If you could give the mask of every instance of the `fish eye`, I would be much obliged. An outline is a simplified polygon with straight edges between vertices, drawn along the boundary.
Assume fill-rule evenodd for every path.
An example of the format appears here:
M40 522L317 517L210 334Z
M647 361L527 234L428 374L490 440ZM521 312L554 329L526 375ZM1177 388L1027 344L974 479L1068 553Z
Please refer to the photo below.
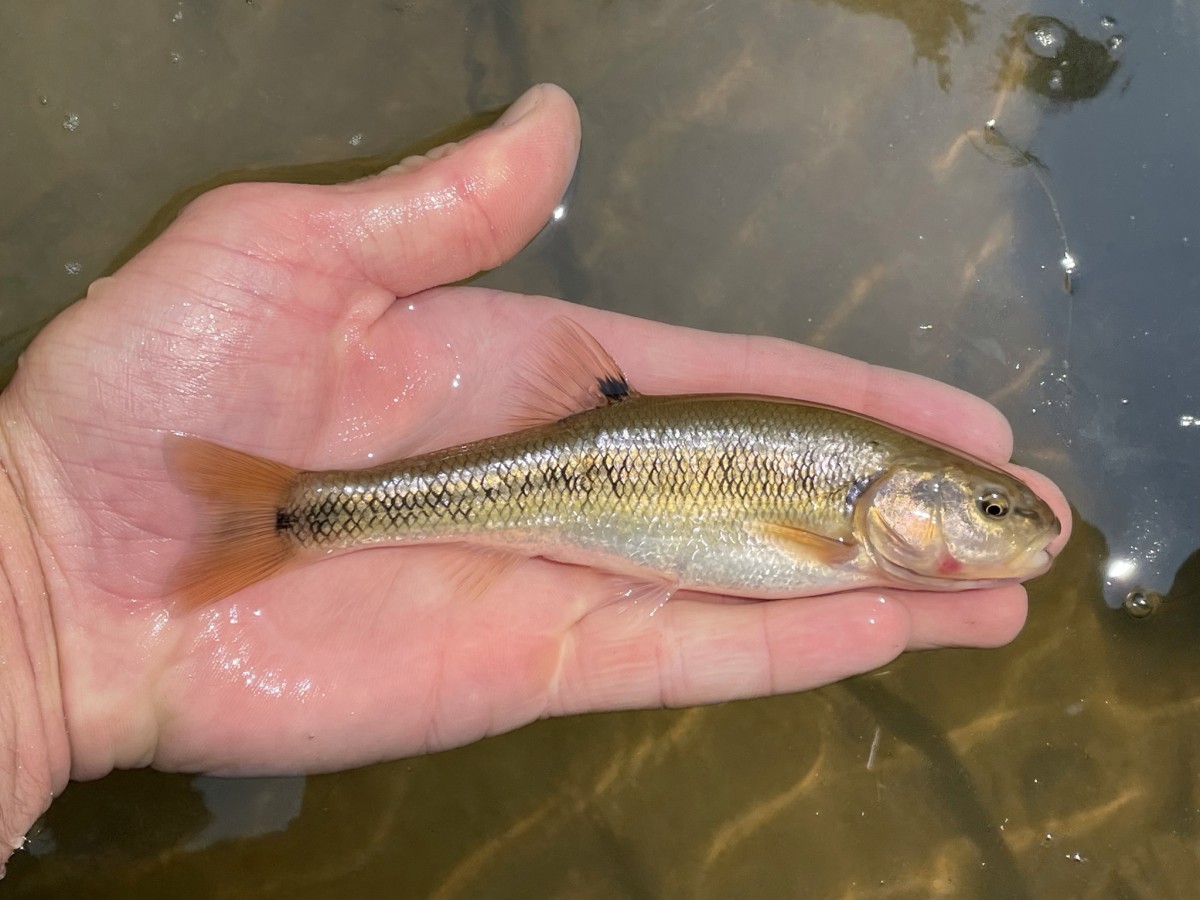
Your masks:
M1010 507L1009 498L999 490L986 490L979 497L977 502L980 512L986 517L992 519L1002 519L1008 514Z

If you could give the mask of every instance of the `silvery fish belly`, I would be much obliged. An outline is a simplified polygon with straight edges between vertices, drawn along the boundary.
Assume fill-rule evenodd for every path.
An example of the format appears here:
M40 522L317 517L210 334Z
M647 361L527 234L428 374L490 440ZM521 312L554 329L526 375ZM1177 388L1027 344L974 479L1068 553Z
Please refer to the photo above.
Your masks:
M1060 529L1048 506L1012 476L860 415L791 400L739 395L641 396L631 390L614 362L582 331L569 327L558 342L565 354L591 363L559 418L505 435L357 472L303 472L191 438L173 440L171 460L195 494L207 500L208 514L197 547L182 568L178 588L187 606L204 604L265 577L294 560L373 545L464 542L598 568L676 587L754 598L796 597L873 584L956 590L1037 575L1050 564L1046 547Z

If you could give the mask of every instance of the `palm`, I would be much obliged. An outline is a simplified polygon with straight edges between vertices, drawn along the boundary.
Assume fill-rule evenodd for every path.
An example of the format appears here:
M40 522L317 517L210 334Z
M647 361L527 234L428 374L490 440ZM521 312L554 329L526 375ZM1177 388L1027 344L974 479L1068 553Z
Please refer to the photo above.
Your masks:
M563 96L550 94L537 114L561 139L532 149L519 137L497 132L418 172L340 189L252 185L209 196L129 265L52 324L30 350L3 401L10 446L50 569L50 592L76 775L139 763L209 771L316 770L460 743L552 713L596 708L694 702L810 686L879 664L909 645L1006 641L1024 617L1024 593L1016 587L991 599L919 596L881 606L871 595L735 606L678 598L654 615L614 602L614 585L599 573L532 560L465 593L454 573L471 564L470 550L450 548L382 550L342 556L269 580L197 614L169 617L163 610L164 585L191 538L194 510L164 468L163 433L181 430L307 468L356 467L504 430L512 360L539 324L563 311L559 303L435 286L500 262L545 219L570 171L574 117ZM809 382L780 374L809 350L775 347L733 372L706 373L712 358L736 358L740 339L654 330L655 357L671 359L671 373L653 372L642 349L654 325L577 311L644 390L704 390L738 377L744 389L804 394L862 409L888 393L888 378L861 366L830 370L826 356L808 362L827 374ZM465 173L496 156L533 173L534 186L513 177L447 213L381 217L448 184L463 188ZM993 412L929 387L922 404L927 425L957 403L956 422L975 421L975 452L1006 457L1007 431Z
M506 578L465 609L453 603L447 575L457 564L445 551L384 552L339 559L261 584L215 611L161 621L163 588L191 536L194 514L163 466L163 432L181 429L312 467L365 465L369 454L398 455L455 438L455 419L441 414L460 356L478 361L475 345L447 349L448 324L464 317L463 303L450 297L380 322L374 309L394 299L363 281L327 278L292 259L269 263L252 276L290 284L291 302L315 301L303 317L259 297L213 298L209 278L166 277L171 268L158 265L176 250L188 254L198 272L218 271L231 253L220 246L187 251L168 234L146 259L94 290L92 299L58 320L26 357L11 399L55 426L40 435L59 470L60 509L71 513L42 528L65 583L52 593L59 634L93 641L93 657L64 665L64 683L122 685L134 696L147 684L156 686L148 704L165 696L187 716L171 718L159 746L158 763L206 768L220 765L203 744L231 745L213 732L216 721L249 759L277 759L280 729L297 736L311 756L295 760L302 767L347 756L319 741L333 719L349 716L367 733L374 723L410 748L459 742L493 727L489 705L509 706L524 720L542 711L533 686L546 683L555 648L570 620L565 604L536 602L548 592L536 566L520 573L520 591ZM465 393L481 385L479 370L458 373ZM498 425L479 415L463 432ZM507 684L513 696L495 696Z

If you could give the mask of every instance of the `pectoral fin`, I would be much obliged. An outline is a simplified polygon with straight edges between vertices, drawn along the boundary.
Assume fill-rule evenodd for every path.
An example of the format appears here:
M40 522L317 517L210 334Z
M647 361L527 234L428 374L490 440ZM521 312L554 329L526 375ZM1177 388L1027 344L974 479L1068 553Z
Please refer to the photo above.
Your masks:
M859 551L858 543L851 538L835 538L792 526L775 523L757 522L748 526L750 530L763 539L774 543L801 558L832 566L843 564L853 559Z

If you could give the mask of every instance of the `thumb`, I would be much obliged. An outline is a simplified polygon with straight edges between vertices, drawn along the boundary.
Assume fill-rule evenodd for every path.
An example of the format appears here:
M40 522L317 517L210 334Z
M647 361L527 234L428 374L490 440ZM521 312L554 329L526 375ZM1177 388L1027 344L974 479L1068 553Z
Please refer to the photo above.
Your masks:
M459 143L437 148L424 157L412 157L374 177L337 187L341 200L335 203L336 231L348 260L363 278L401 297L461 279L502 264L518 252L546 224L570 181L578 153L580 134L578 113L570 96L559 87L545 83L529 89L489 128Z

